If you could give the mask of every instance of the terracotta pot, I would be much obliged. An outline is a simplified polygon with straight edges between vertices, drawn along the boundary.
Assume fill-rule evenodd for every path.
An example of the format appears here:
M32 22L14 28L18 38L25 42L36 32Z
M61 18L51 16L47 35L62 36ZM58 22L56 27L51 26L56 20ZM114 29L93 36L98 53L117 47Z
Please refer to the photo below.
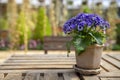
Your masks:
M88 47L85 51L84 53L83 51L83 53L79 55L76 53L76 63L77 67L84 69L96 69L100 68L100 66L101 56L103 51L103 47L104 46L100 45L94 44L96 45L92 45Z

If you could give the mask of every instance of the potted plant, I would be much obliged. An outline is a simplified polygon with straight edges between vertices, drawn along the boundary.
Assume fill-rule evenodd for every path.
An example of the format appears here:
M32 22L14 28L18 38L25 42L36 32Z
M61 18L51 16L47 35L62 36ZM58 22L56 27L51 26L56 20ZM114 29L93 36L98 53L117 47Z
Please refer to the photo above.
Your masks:
M70 51L70 47L71 45L74 46L76 54L76 65L74 67L75 70L82 74L86 74L84 75L91 74L96 74L100 73L100 64L101 56L103 49L103 45L105 41L106 37L105 33L107 28L109 28L109 23L105 20L99 16L95 14L81 13L77 15L78 16L73 17L66 22L63 27L63 29L64 33L69 35L72 36L72 40L71 41L67 43L67 48L69 53Z

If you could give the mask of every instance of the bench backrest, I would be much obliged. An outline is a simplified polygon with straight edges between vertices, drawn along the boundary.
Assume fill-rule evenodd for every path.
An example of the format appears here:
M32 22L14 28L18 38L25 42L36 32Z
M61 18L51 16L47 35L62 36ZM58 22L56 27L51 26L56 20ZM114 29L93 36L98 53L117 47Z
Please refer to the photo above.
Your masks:
M46 54L48 50L67 50L66 45L66 43L72 39L73 38L66 36L68 37L60 36L45 36L44 39L44 49Z

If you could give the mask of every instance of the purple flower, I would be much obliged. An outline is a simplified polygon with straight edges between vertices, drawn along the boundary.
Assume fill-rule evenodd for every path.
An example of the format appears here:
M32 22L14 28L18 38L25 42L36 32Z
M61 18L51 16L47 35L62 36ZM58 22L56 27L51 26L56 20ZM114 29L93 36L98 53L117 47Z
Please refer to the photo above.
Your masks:
M88 24L84 21L78 23L78 28L77 26L78 30L78 31L82 31L83 30L85 25L86 25Z
M99 16L95 14L79 13L81 14L79 14L76 16L70 19L64 24L63 29L64 33L71 33L71 32L76 30L79 31L83 31L83 30L85 26L89 28L90 28L90 27L94 29L98 26L102 29L105 30L108 28L109 28L110 24L109 26L109 23Z
M100 28L104 30L105 30L110 27L110 25L107 21L103 21L102 23L101 21Z
M70 19L64 24L63 30L65 33L69 33L76 28L76 19L74 17Z
M29 48L36 48L37 46L37 42L34 40L30 40L29 43Z
M77 19L84 19L86 14L82 13L81 13L77 15L76 18Z
M78 26L78 31L82 31L83 29L83 27L82 26Z

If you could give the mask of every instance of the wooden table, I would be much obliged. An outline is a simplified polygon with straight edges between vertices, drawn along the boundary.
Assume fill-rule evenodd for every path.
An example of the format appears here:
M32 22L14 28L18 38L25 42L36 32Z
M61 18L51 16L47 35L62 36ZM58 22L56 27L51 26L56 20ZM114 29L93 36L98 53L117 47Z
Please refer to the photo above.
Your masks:
M74 72L73 67L73 66L75 63L75 58L73 54L70 54L70 55L68 58L65 53L64 56L62 53L61 55L55 54L37 54L32 55L28 54L24 55L21 54L21 55L16 54L9 57L4 63L0 65L0 80L120 80L120 54L105 54L102 56L101 69L102 69L100 74L97 75L85 76L79 74Z

